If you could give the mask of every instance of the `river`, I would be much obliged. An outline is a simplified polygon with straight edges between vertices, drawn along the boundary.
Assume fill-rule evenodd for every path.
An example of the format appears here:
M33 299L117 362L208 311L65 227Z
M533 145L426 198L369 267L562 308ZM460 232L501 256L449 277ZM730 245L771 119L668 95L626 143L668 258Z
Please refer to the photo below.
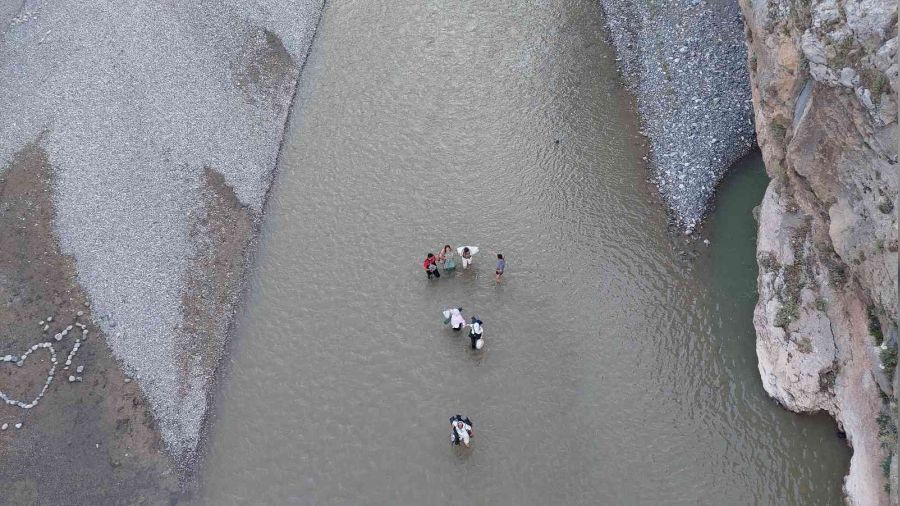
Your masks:
M213 504L838 504L849 453L830 419L789 414L765 395L757 372L752 314L755 299L754 222L750 211L760 200L766 181L758 154L742 163L721 186L717 208L699 233L711 242L689 241L670 230L661 203L649 183L632 105L618 78L597 5L593 1L452 3L393 0L385 2L329 2L297 93L249 292L217 401L197 502ZM428 282L420 266L425 253L446 243L480 245L474 269ZM456 304L485 321L486 350L476 353L441 323L441 309ZM477 429L472 451L459 451L448 444L448 416L468 414ZM505 281L497 285L489 251L503 252L509 262Z

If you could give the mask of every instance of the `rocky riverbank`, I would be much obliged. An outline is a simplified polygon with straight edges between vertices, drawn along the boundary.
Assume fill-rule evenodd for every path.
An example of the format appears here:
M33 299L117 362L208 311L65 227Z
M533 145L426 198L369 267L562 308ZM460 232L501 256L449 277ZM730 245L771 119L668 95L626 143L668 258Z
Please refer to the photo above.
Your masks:
M766 391L787 408L799 412L827 411L834 416L854 450L844 490L851 505L897 505L897 306L898 302L897 167L897 4L883 0L815 0L807 2L740 0L744 11L758 139L771 180L759 213L758 257L760 299L754 315L760 371Z
M642 131L650 143L650 167L652 176L679 227L686 231L692 231L703 218L718 183L728 168L756 145L741 14L737 0L601 0L607 26L618 55L620 70L636 98Z
M203 433L216 371L227 345L247 263L273 177L283 131L296 83L322 10L321 0L227 1L167 6L144 1L128 3L22 2L0 12L0 190L0 247L0 300L11 311L0 314L0 324L14 336L0 341L0 357L21 355L37 343L58 343L57 357L64 359L75 344L72 336L54 340L79 312L92 338L77 344L83 376L59 371L37 405L0 404L0 422L23 427L0 432L0 471L5 491L14 490L25 502L55 503L60 496L78 502L118 502L132 492L154 503L179 489L178 479L193 465ZM42 346L25 360L0 363L0 390L27 400L44 383L53 362ZM56 469L77 468L79 479L69 484L43 480L50 465ZM46 332L38 322L54 314Z

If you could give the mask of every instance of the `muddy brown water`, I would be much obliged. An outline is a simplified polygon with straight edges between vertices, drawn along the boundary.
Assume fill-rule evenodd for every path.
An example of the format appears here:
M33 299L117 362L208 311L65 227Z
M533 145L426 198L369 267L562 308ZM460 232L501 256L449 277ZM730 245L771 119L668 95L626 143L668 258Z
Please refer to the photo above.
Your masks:
M617 75L596 4L587 0L507 5L481 1L455 6L398 0L389 2L335 2L328 5L300 85L245 310L241 312L230 364L219 394L197 503L215 504L838 504L849 453L827 417L804 417L785 412L764 394L758 375L751 317L755 300L754 223L751 212L767 183L758 156L746 160L722 186L718 207L700 233L712 243L687 242L667 228L665 214L647 182L634 114ZM479 245L483 251L472 270L428 283L420 266L423 255L445 243ZM455 304L485 320L487 349L477 354L441 324L440 309ZM448 446L448 417L458 412L472 417L476 431L473 450L461 452ZM508 257L507 279L497 286L488 249Z

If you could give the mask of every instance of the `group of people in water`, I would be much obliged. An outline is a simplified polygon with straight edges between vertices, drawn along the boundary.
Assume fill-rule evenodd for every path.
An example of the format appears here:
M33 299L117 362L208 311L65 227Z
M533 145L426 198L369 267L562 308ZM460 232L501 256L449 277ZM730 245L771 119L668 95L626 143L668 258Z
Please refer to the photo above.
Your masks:
M468 326L470 330L468 336L471 341L471 348L474 350L479 350L483 348L484 343L483 338L483 322L476 316L471 316L471 320L468 324L462 314L463 308L459 307L457 308L450 308L443 311L444 323L449 324L454 331L459 331Z
M429 280L435 280L440 278L442 268L445 274L456 270L458 257L463 269L467 269L473 265L474 257L479 251L478 246L462 246L455 249L449 245L445 245L438 254L428 253L423 263L423 267ZM468 326L469 330L468 336L473 350L481 350L484 345L484 323L476 316L472 316L469 322L463 317L463 307L454 307L443 310L444 323L449 325L457 333ZM451 430L450 441L452 445L462 445L469 448L470 440L474 435L471 419L458 414L450 418ZM506 267L506 262L502 254L496 253L495 282L500 283Z
M457 254L463 269L466 269L473 264L474 257L479 251L478 247L474 246L461 246L455 250L448 244L441 249L438 255L432 253L428 253L423 263L423 267L429 280L441 278L440 268L444 269L445 273L455 271L457 265L456 258ZM500 283L506 266L506 262L502 254L497 253L496 256L495 282Z

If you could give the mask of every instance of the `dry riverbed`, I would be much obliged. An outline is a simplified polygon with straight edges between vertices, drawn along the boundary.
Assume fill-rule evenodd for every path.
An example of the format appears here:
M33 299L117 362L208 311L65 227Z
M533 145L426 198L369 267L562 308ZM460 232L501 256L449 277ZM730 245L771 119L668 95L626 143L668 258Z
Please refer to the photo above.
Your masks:
M321 0L225 1L165 5L138 0L125 9L104 3L22 2L0 11L0 388L0 502L52 504L165 503L191 492L192 474L199 459L220 363L226 352L254 239L258 232L294 90L323 6Z
M125 377L112 355L101 330L94 325L87 297L77 282L73 259L62 254L53 232L52 171L41 148L34 143L18 154L0 178L0 290L0 326L4 333L0 356L22 354L38 342L51 342L60 361L47 392L34 408L27 409L5 404L0 406L0 426L8 426L0 432L0 482L3 488L3 501L12 504L63 504L76 497L79 503L157 503L179 490L172 459L165 452L154 418L138 384ZM21 367L11 362L0 363L0 389L10 397L31 402L40 391L51 367L50 354L44 348L31 354ZM54 336L74 322L85 322L87 333L67 372L63 360L71 353L78 327L57 342ZM78 366L82 366L81 381L68 382ZM48 329L38 325L42 320Z

